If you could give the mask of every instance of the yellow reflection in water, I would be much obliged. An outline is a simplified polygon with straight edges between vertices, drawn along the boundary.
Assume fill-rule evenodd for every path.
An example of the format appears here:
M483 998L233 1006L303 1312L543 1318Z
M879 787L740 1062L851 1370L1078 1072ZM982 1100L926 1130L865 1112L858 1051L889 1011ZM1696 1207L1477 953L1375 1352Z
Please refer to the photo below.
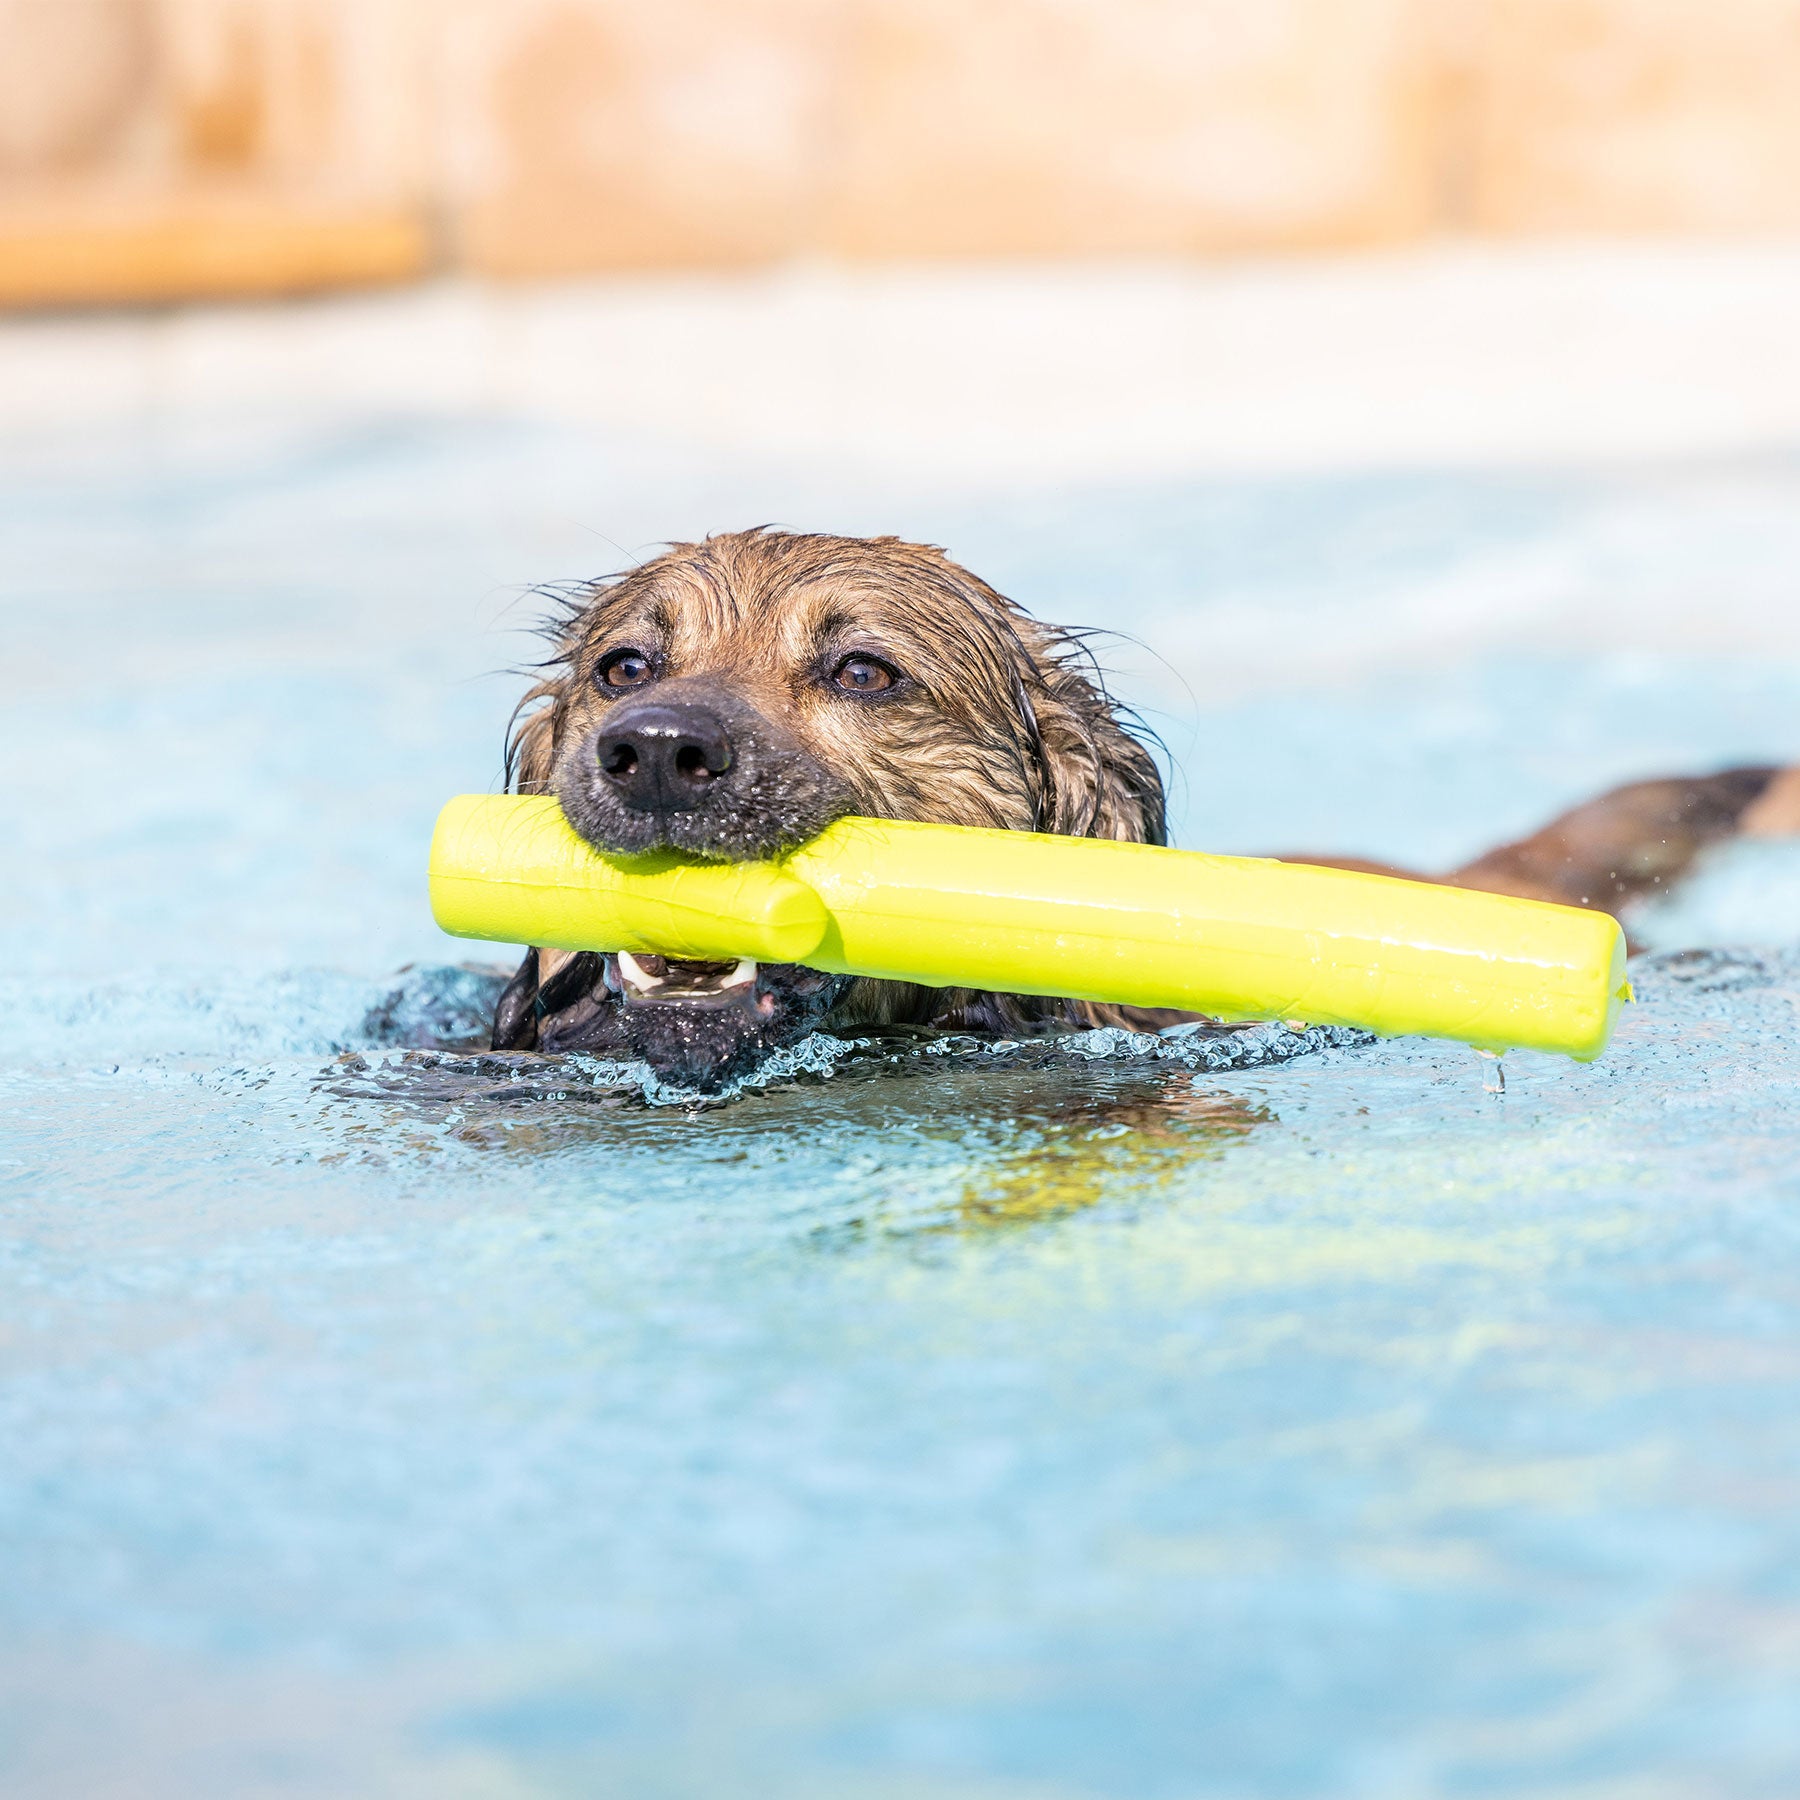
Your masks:
M1148 1092L1074 1095L1029 1119L1030 1142L997 1153L979 1175L964 1184L956 1215L961 1225L979 1227L1025 1223L1076 1211L1123 1191L1150 1192L1163 1188L1199 1156L1215 1156L1271 1118L1266 1108L1228 1092L1197 1091L1187 1073L1173 1073L1156 1081Z

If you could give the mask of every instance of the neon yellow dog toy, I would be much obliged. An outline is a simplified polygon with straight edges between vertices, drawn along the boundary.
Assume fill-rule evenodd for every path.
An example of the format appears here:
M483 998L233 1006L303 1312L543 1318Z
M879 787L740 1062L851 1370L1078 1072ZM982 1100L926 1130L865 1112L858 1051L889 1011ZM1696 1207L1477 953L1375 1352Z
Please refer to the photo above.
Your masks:
M1345 871L1115 842L846 817L776 863L705 864L669 855L620 859L600 855L570 829L554 797L463 795L443 807L431 846L430 885L434 916L447 933L499 941L710 960L741 958L798 963L832 973L1196 1011L1221 1020L1284 1019L1457 1039L1491 1051L1524 1046L1590 1060L1604 1050L1621 1003L1630 997L1621 927L1604 913Z

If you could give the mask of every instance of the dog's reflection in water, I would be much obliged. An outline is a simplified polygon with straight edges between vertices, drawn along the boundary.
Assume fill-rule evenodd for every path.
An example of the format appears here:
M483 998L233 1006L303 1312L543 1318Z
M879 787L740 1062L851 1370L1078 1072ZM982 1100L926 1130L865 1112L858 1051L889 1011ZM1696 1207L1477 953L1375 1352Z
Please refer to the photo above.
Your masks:
M921 1218L918 1184L904 1180L897 1191L877 1176L866 1208L858 1205L855 1229L984 1229L1042 1221L1112 1200L1147 1197L1166 1187L1197 1160L1219 1156L1273 1117L1266 1107L1223 1088L1198 1086L1189 1069L1046 1063L1049 1046L1021 1046L1016 1058L970 1061L902 1054L882 1062L855 1062L830 1082L799 1083L720 1105L648 1107L627 1088L593 1086L588 1072L562 1058L411 1050L372 1062L358 1053L341 1057L321 1083L336 1139L328 1160L441 1156L447 1143L529 1162L560 1153L626 1152L681 1166L782 1162L781 1144L836 1145L853 1158L869 1157L870 1172L939 1169L946 1139L957 1147L957 1169ZM340 1113L333 1102L363 1102Z
M1037 1222L1090 1207L1101 1201L1148 1197L1165 1188L1197 1159L1218 1156L1272 1118L1266 1107L1229 1091L1197 1088L1188 1072L1170 1072L1134 1081L1128 1090L1069 1095L1058 1104L1013 1122L1022 1141L997 1150L990 1167L963 1185L954 1223L965 1228L989 1228Z

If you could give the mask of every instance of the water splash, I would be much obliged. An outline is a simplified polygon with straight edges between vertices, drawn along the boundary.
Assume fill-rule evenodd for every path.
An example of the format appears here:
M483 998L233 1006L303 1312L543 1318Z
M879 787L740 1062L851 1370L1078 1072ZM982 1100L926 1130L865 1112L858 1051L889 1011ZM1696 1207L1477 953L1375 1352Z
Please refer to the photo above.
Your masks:
M665 1080L642 1061L569 1054L475 1052L469 1044L433 1042L430 1030L448 1024L461 1039L499 977L467 970L426 968L411 971L363 1017L366 1045L344 1047L331 1072L332 1089L350 1095L480 1091L489 1099L632 1097L650 1106L705 1109L811 1082L827 1081L851 1066L863 1072L955 1063L981 1068L1077 1069L1098 1063L1170 1066L1199 1073L1266 1067L1374 1041L1369 1033L1341 1027L1292 1027L1279 1023L1232 1027L1192 1023L1154 1034L1112 1027L1026 1039L986 1039L972 1034L911 1030L845 1036L819 1031L770 1056L717 1091L705 1092Z
M11 1551L0 1599L13 1676L193 1722L270 1713L259 1672L346 1668L416 1735L542 1730L554 1789L564 1712L597 1713L581 1790L720 1793L761 1746L783 1772L835 1732L820 1793L862 1785L871 1694L893 1714L866 1646L899 1645L909 1720L973 1745L1004 1786L1062 1779L1073 1694L1111 1744L1146 1745L1122 1781L1095 1763L1087 1787L1152 1797L1193 1743L1187 1720L1236 1718L1248 1673L1274 1687L1300 1644L1350 1642L1309 1693L1324 1775L1308 1786L1268 1753L1290 1697L1255 1705L1227 1773L1242 1792L1348 1792L1401 1741L1448 1744L1434 1790L1521 1792L1509 1754L1529 1708L1589 1704L1571 1670L1639 1654L1656 1679L1619 1690L1530 1791L1612 1755L1649 1770L1681 1730L1701 1755L1754 1727L1785 1768L1800 1751L1767 1571L1793 1565L1796 1352L1792 1334L1800 955L1712 949L1637 960L1639 1004L1599 1063L1510 1054L1507 1105L1472 1106L1464 1047L1281 1026L988 1041L958 1035L808 1040L758 1072L765 1093L695 1119L691 1097L646 1089L643 1068L408 1043L478 1019L498 973L420 969L383 982L328 975L32 992L0 1077L9 1375L0 1385L0 1521ZM680 1786L620 1761L635 1743L681 1742L698 1680L730 1702L719 1761ZM195 1646L172 1688L138 1663L77 1668L60 1649L97 1630L109 1643ZM1691 1625L1690 1595L1746 1635L1736 1664ZM1020 1622L1022 1578L1049 1610Z

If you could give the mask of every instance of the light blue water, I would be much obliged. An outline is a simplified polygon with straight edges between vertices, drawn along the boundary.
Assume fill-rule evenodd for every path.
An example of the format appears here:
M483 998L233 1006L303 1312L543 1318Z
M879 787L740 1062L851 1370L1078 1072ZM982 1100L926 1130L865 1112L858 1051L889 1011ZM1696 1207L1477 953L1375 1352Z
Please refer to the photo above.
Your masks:
M1646 927L1661 946L1612 1055L1592 1068L1514 1056L1503 1100L1454 1046L1266 1041L1271 1061L1220 1070L1118 1039L1051 1053L822 1056L721 1110L649 1105L618 1072L416 1052L406 1042L472 1027L494 986L425 917L420 863L438 801L495 776L516 584L611 566L624 543L754 519L932 535L1048 615L1133 629L1173 665L1121 658L1183 763L1182 837L1228 849L1313 845L1430 861L1465 855L1611 778L1800 753L1800 664L1760 649L1582 627L1617 613L1702 620L1723 591L1798 606L1800 469L1786 465L1575 482L1478 477L1240 483L962 501L846 493L778 474L658 465L653 449L482 422L207 445L146 438L71 457L18 448L0 505L0 831L7 846L0 1058L0 1789L35 1795L928 1795L970 1800L1279 1796L1783 1796L1800 1770L1800 851L1772 844L1720 859ZM1512 588L1524 626L1455 631Z

